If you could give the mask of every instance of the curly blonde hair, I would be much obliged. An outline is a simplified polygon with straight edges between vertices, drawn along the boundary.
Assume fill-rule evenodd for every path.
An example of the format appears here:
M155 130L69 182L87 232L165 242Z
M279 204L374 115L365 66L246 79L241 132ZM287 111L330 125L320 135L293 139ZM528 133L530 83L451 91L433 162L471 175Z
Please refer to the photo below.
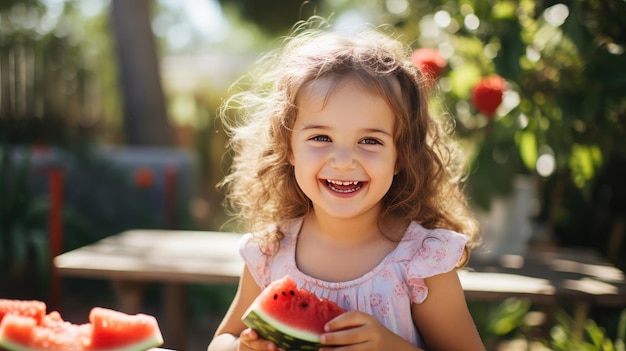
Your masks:
M349 37L323 30L306 30L295 34L287 40L282 49L266 57L259 74L250 73L252 84L229 98L223 105L221 111L222 120L230 134L230 144L233 154L231 170L219 185L226 190L226 205L246 226L245 230L266 233L266 239L276 245L282 236L277 224L306 215L313 206L296 182L293 168L289 163L291 134L297 115L296 97L303 87L318 79L330 79L337 82L348 77L356 77L361 84L384 98L396 116L394 136L400 170L382 201L381 223L390 218L417 222L426 228L446 228L470 236L468 247L472 246L478 231L478 224L472 215L461 187L466 169L462 155L452 136L454 124L446 123L442 116L436 119L430 112L429 105L430 95L425 76L410 62L410 48L398 40L373 30ZM277 229L268 231L269 226Z

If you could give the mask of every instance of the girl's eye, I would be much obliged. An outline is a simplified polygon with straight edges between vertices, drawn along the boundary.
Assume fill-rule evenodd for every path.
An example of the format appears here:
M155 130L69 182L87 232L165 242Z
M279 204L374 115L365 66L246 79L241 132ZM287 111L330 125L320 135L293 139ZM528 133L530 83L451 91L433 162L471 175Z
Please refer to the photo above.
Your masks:
M376 145L380 145L384 144L378 139L374 138L365 138L360 141L360 144Z
M313 137L309 140L315 141L324 142L330 142L331 140L328 136L324 135L318 135Z

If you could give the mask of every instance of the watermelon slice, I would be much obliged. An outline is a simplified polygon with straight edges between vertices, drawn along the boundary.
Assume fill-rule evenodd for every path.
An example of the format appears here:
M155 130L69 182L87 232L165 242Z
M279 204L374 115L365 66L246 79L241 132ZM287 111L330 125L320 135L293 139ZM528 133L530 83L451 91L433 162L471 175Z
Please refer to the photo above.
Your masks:
M32 317L39 323L46 314L46 305L44 302L36 300L24 300L4 299L0 299L0 323L1 323L5 315L10 314L19 314L17 315Z
M39 324L34 318L8 313L0 325L0 345L7 350L14 351L59 350L68 351L84 351L91 338L92 331L90 324L76 325L62 320L58 312L53 312L48 315L44 316Z
M91 342L88 350L125 351L135 351L144 350L161 345L164 342L158 326L157 320L152 316L144 314L129 315L118 311L98 307L94 307L90 312L89 319L93 328L93 332Z
M0 324L0 350L4 349L10 351L143 351L163 344L163 339L156 320L153 316L143 314L131 315L113 310L97 307L91 310L88 323L77 325L63 320L58 312L54 311L40 318L38 312L33 316L29 309L13 309L5 314ZM19 305L21 301L15 299L14 304Z
M294 280L287 276L269 284L255 300L242 319L245 324L257 332L262 338L273 341L280 348L292 351L302 351L317 350L321 347L320 336L324 331L324 326L327 322L341 314L346 312L334 302L324 298L320 299L313 293L302 288L298 289Z

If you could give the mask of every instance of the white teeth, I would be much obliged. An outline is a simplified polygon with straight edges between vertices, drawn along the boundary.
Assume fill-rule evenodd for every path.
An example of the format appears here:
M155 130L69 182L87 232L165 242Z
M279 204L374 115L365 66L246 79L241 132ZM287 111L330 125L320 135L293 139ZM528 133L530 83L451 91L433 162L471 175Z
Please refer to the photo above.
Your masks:
M331 180L327 180L327 183L330 188L334 191L341 193L351 193L356 191L360 189L361 187L360 182L358 181L343 181ZM338 186L352 186L352 188L346 189L340 189L336 187Z
M338 185L347 186L352 185L356 185L360 182L356 181L352 181L348 182L332 180L327 180L329 183Z

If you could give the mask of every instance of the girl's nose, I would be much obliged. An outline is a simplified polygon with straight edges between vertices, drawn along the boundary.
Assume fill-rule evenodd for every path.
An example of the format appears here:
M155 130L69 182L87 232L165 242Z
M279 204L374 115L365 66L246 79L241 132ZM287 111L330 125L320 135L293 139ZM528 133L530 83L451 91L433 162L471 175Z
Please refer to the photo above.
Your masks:
M337 169L354 169L356 166L356 161L354 157L353 150L348 147L337 147L334 151L332 156L330 160L330 166Z

